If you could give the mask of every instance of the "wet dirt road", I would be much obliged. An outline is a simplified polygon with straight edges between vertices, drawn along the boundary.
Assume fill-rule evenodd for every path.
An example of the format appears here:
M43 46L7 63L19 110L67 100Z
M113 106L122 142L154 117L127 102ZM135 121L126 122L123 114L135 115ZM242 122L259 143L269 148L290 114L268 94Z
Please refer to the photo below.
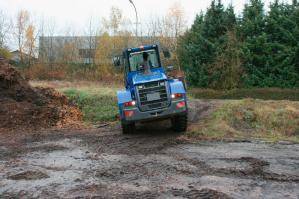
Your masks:
M102 128L69 132L68 130L41 132L14 139L10 138L0 138L0 198L32 198L36 197L51 198L141 198L295 198L299 198L299 145L283 144L270 144L259 142L211 142L185 143L177 139L180 135L169 131L169 123L165 122L158 125L147 125L139 128L138 132L133 135L122 135L118 124ZM191 121L200 116L204 116L211 107L199 102L200 108L196 114L191 115Z

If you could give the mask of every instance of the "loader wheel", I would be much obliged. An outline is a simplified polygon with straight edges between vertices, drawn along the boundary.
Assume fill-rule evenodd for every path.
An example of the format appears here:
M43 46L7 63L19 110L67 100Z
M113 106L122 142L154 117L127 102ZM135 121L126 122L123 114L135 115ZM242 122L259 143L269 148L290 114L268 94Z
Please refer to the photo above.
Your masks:
M186 131L187 127L187 118L188 120L187 113L186 115L182 115L176 116L174 118L173 117L171 121L172 123L172 129L176 132L182 132Z
M133 134L135 131L135 123L131 123L127 124L122 123L122 130L123 134Z

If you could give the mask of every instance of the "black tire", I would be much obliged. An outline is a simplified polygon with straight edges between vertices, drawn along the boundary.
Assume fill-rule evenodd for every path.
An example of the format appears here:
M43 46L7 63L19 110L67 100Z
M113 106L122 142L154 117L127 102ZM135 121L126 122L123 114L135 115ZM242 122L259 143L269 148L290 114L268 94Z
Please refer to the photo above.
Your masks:
M173 117L171 121L172 123L172 129L176 132L185 132L187 129L187 119L188 121L187 113L186 115L182 115L176 116L174 118Z
M133 134L135 131L135 123L131 123L127 124L122 123L122 130L123 134Z

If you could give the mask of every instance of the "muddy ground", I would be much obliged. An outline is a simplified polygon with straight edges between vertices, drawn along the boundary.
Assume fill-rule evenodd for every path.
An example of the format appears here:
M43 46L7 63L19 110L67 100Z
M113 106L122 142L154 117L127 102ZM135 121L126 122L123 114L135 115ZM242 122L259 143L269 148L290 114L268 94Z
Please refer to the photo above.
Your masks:
M178 138L182 135L173 133L168 122L140 125L137 133L133 135L122 135L119 124L115 124L86 130L62 130L42 131L29 134L9 135L1 135L0 142L0 198L32 198L36 197L51 198L88 198L92 197L101 198L295 198L299 198L299 145L287 143L274 144L253 141L235 142L205 142L189 143ZM192 111L189 118L191 123L201 121L205 117L217 106L218 102L193 101L191 105Z

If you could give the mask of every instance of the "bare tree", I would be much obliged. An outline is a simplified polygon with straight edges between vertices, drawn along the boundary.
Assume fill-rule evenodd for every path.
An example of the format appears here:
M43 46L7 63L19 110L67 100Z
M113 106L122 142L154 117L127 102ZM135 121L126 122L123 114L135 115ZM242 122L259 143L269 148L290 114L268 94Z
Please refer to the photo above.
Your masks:
M54 20L53 19L49 19L47 23L47 29L46 33L48 37L47 54L48 64L49 62L51 69L53 65L54 60L55 62L54 45L55 45L54 42L53 36L54 38L56 24Z
M45 34L45 20L44 16L41 16L39 19L38 26L38 30L37 37L39 38L38 41L38 61L42 63L44 63L46 59L45 58L46 50L44 45L45 45L42 40L44 38Z
M117 35L122 22L123 22L123 17L122 10L117 7L113 7L115 6L111 7L109 21L106 20L106 22L105 21L104 19L104 23L106 23L106 24L106 28L108 24L109 29L113 31L112 32L113 36L115 36Z
M0 48L6 48L6 46L5 45L8 39L8 36L11 30L11 25L10 21L6 15L5 15L3 11L0 10Z
M119 53L120 49L124 47L128 46L128 41L131 36L131 33L132 32L128 31L128 26L129 28L131 22L123 16L122 10L116 7L112 7L110 12L110 16L109 19L107 19L103 18L103 23L105 31L103 34L106 33L111 33L109 34L113 36L110 39L113 45L113 47L111 51L111 54L115 54Z
M20 10L17 15L16 24L16 30L15 35L17 40L18 48L18 49L20 53L20 62L23 63L24 63L24 54L23 56L24 51L24 47L26 34L26 30L29 24L30 16L28 11L24 10Z
M183 8L181 4L177 2L175 2L169 9L168 13L165 19L166 24L165 24L169 31L169 36L176 38L177 38L184 32L186 28L186 24L185 13Z
M72 63L76 62L80 60L78 49L80 45L82 42L80 39L81 38L76 37L77 33L73 28L73 25L71 25L67 27L65 31L65 38L60 38L63 40L60 42L61 43L56 45L61 45L61 49L59 49L63 52L59 53L62 59L62 62L67 63ZM57 47L54 48L57 49Z
M78 56L78 53L76 53L76 46L77 48L76 40L71 40L73 41L64 41L62 44L62 48L60 50L61 57L61 61L64 63L72 63L77 60Z
M169 9L169 11L167 15L164 20L164 38L166 39L165 44L170 44L169 48L173 50L174 58L177 64L179 63L178 58L176 54L177 48L177 41L179 37L183 34L186 29L186 25L185 14L184 10L181 4L177 2L175 2ZM179 69L180 71L180 67L179 65Z
M94 17L90 16L87 29L85 34L88 35L88 52L87 50L85 54L88 55L85 57L88 57L88 63L93 64L95 63L95 54L97 49L98 39L97 34L99 31L98 32L98 27L95 23Z
M149 39L151 43L159 41L162 36L163 38L164 28L164 21L162 17L155 16L155 17L150 18L147 24L146 23L147 36Z

